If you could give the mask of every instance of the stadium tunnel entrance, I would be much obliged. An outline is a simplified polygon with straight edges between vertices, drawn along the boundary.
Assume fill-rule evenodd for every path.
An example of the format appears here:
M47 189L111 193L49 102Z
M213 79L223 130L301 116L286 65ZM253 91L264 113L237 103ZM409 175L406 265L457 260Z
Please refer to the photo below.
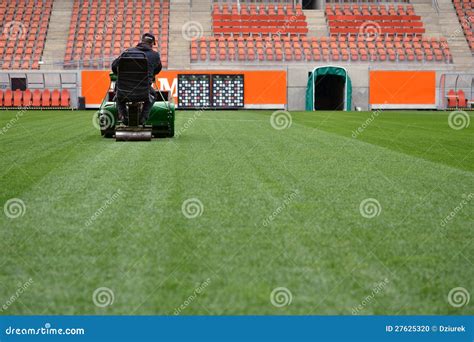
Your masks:
M350 78L345 68L334 66L326 66L313 69L313 71L309 73L306 95L306 110L314 111L315 110L351 110L352 86Z

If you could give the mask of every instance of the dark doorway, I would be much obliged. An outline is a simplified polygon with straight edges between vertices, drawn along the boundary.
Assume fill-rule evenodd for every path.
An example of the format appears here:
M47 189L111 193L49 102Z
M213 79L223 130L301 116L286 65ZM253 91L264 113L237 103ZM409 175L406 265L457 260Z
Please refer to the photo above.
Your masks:
M302 5L303 9L316 9L317 7L316 0L303 0Z
M26 83L26 78L11 78L11 89L14 91L18 89L18 90L25 91L27 82Z
M318 75L315 82L314 99L314 104L315 110L344 110L345 77L336 75Z

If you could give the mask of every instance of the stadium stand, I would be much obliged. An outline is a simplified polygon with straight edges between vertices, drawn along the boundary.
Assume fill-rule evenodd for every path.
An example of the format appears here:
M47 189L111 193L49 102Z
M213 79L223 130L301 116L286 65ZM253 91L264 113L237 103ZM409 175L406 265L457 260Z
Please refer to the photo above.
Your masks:
M39 63L41 59L47 34L50 16L52 10L53 0L12 0L12 1L0 1L0 26L2 34L0 36L0 60L2 69L39 69Z
M0 90L0 106L8 108L8 107L12 107L49 108L68 108L71 106L69 90L65 89L60 90L56 89L51 90L47 89L42 90L36 89L32 92L29 88L24 91L18 90L13 91L9 88L4 91Z
M92 69L109 68L112 60L116 57L125 49L138 43L143 32L154 32L157 38L157 47L161 54L163 66L167 67L168 59L169 0L75 0L74 5L65 57L65 66L71 68L81 68Z
M212 16L214 37L202 37L191 42L191 62L222 61L237 61L241 62L268 61L344 61L435 62L452 63L452 57L446 39L427 38L423 36L425 32L421 18L416 15L412 5L374 4L330 4L326 6L326 16L329 29L329 37L309 37L305 16L299 4L293 9L292 5L274 4L241 4L240 13L236 4L214 4Z
M474 0L453 0L454 7L465 36L470 48L472 53L474 54Z

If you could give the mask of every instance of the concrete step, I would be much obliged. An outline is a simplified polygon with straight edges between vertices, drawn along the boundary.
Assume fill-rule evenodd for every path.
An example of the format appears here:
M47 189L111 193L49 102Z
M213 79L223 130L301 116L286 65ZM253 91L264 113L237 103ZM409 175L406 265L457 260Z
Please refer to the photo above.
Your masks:
M190 68L190 37L210 36L212 33L212 26L211 11L213 0L194 0L190 1L180 0L173 0L170 4L169 53L169 69L181 69Z
M315 36L320 37L328 35L328 31L327 26L324 10L303 10L305 15L308 26L308 36Z
M43 52L41 69L55 69L62 68L68 37L69 29L73 8L74 0L62 0L60 1L54 1L47 35L45 43L45 47Z

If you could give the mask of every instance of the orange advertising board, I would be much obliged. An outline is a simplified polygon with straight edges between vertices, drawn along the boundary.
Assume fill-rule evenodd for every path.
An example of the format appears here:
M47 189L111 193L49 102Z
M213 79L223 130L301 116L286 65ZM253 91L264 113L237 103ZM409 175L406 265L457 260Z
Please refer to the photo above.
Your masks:
M370 92L369 101L370 105L380 105L384 104L393 105L436 105L436 75L435 71L370 71L370 79L369 88Z
M164 91L170 91L176 102L177 98L177 74L244 74L244 102L246 106L268 106L283 107L286 103L287 76L285 71L278 70L252 71L229 70L221 71L187 70L185 71L174 70L162 71L157 77L157 88ZM101 102L107 92L109 85L109 71L87 70L82 71L82 96L85 97L87 107L97 107Z

